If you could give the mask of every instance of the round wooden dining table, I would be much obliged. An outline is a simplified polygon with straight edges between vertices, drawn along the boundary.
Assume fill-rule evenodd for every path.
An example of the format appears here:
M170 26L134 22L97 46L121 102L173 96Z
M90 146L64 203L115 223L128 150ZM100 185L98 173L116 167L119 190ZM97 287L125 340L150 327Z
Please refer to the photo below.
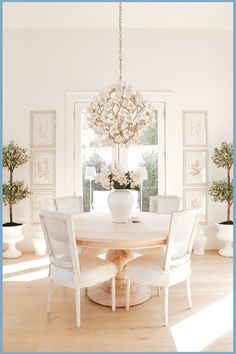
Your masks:
M116 307L125 307L125 290L126 286L124 276L124 266L134 258L135 254L134 250L138 250L159 247L166 244L170 220L170 214L160 214L148 212L139 212L126 223L116 223L112 222L111 215L107 212L91 212L78 214L73 216L77 245L82 248L101 249L107 249L106 258L116 264L118 271L116 278ZM106 306L111 306L111 292L110 281L97 285L88 289L88 295L90 299L99 304ZM130 295L130 307L144 302L150 298L151 294L150 288L142 284L132 283Z

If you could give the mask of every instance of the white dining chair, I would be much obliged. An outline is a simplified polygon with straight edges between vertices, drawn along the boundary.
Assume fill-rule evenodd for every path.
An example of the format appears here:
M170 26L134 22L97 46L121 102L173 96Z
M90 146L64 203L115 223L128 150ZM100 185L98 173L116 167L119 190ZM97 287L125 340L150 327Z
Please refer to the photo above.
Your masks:
M55 198L54 201L57 212L58 211L71 214L75 216L80 213L84 212L83 197L81 196L77 196L71 195L69 196L63 196ZM84 253L89 254L103 258L105 258L105 253L106 255L107 250L101 249L96 249L82 248L77 251Z
M55 207L57 211L68 213L79 213L84 212L83 199L83 197L81 196L77 196L71 195L69 196L64 196L58 197L54 199Z
M166 252L161 252L157 255L153 254L139 257L128 263L125 268L125 279L127 279L126 296L126 310L129 311L130 291L130 282L133 281L151 286L163 287L164 307L164 324L168 325L168 293L169 287L184 281L186 281L187 289L187 296L189 309L192 306L190 284L191 264L190 260L200 214L200 209L194 209L192 210L186 210L173 213L170 226L167 244Z
M163 196L160 195L156 196L150 196L149 201L150 201L149 206L149 212L151 212L159 214L171 214L171 212L175 212L179 210L180 198L181 197L175 196ZM165 246L159 246L161 247L151 248L153 249L134 250L135 255L137 256L151 254L157 254L161 253L159 252L165 250ZM161 293L159 289L158 294Z
M115 276L117 272L117 268L115 264L91 255L86 255L82 254L78 255L76 246L76 242L72 218L70 214L52 211L42 210L42 208L39 212L43 232L46 242L50 260L49 271L48 307L48 313L51 309L51 301L54 282L62 286L75 289L76 316L76 321L77 327L80 327L80 289L89 287L105 281L111 279L111 293L112 311L115 311Z
M169 214L172 212L179 211L180 197L176 196L166 195L167 196L162 195L158 195L156 196L150 196L150 200L149 211L151 212L155 212L161 214Z

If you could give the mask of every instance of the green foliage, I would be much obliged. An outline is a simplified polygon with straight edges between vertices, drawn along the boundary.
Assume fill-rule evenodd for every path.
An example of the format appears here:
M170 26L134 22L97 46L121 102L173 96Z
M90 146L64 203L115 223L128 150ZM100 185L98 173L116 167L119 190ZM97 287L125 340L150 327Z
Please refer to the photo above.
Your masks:
M157 143L157 128L152 126L151 126L147 128L139 135L139 136L134 139L134 143L136 144L145 145L156 145Z
M223 142L219 148L215 148L212 158L213 161L216 165L218 167L226 168L227 172L227 177L225 180L215 181L212 184L209 190L209 194L212 198L213 201L222 203L223 202L227 202L227 223L231 223L230 216L230 209L232 205L233 201L233 181L231 180L230 171L233 164L233 144L231 143Z
M132 178L132 173L131 171L127 171L123 176L123 173L119 174L123 177L124 176L126 181L125 183L121 183L113 179L114 178L114 174L112 173L108 175L111 185L113 182L113 188L116 189L126 189L139 191L140 187L139 184L134 185L134 181Z
M144 180L143 185L142 194L143 198L143 211L148 211L149 209L149 200L150 196L153 196L158 194L158 153L154 151L150 151L152 152L147 152L142 155L143 162L142 165L146 167L148 176L148 180Z
M226 180L219 180L221 181L217 181L213 182L209 190L209 194L212 196L212 200L215 202L232 202L233 198L233 181L231 181L229 185Z
M7 168L8 170L13 172L14 169L26 163L29 159L29 157L26 150L21 148L12 140L8 145L3 146L3 157L2 161L3 163L3 167Z
M231 168L233 164L233 145L232 143L222 142L220 148L216 148L214 149L214 153L212 157L213 162L215 163L218 168L220 167L227 168Z
M101 169L103 165L106 165L106 163L104 159L102 159L98 152L94 152L89 158L88 160L84 160L82 170L83 177L87 166L91 166L95 167L96 171L97 174L101 172ZM99 190L105 191L106 189L101 186L101 184L93 182L94 186L94 189ZM83 186L88 190L87 193L89 197L89 181L87 180L83 180ZM108 167L110 167L109 164Z
M28 187L29 186L24 186L24 182L22 181L18 181L11 184L9 183L11 182L5 183L3 185L3 201L4 205L9 205L18 204L22 199L26 198L30 195L30 191Z
M26 149L20 148L13 140L7 145L3 145L3 157L2 159L3 167L7 168L10 174L8 182L3 184L2 193L2 197L4 205L9 205L9 210L10 224L14 224L13 220L13 216L12 205L19 203L23 199L27 198L30 194L30 190L29 190L28 186L25 186L23 181L13 181L13 173L15 169L24 164L28 162L29 156Z
M96 173L100 173L101 172L101 168L105 163L106 165L105 160L104 160L100 157L99 153L95 152L89 158L89 160L84 160L83 165L83 175L84 175L86 167L89 166L94 166L96 169Z

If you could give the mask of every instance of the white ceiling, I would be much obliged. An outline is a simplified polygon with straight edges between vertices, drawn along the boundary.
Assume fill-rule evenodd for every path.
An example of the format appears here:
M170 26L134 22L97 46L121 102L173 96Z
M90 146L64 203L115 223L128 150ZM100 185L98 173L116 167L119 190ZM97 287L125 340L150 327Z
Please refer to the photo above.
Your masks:
M53 3L45 3L41 2L29 3L23 2L17 3L5 2L3 5L3 23L5 28L79 28L83 27L90 28L105 28L118 27L118 3L113 2L107 3L80 2L74 3L67 2ZM137 28L145 28L182 29L186 28L193 29L232 29L233 7L232 3L223 3L217 2L213 3L201 2L188 3L184 2L177 2L173 3L163 2L154 2L150 3L146 2L125 2L123 5L123 23L124 27Z

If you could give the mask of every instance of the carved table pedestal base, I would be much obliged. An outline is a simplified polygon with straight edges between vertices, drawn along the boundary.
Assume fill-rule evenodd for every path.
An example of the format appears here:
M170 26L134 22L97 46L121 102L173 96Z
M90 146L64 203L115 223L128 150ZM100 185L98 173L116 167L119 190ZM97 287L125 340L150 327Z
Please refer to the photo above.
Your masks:
M125 307L126 282L124 278L124 268L126 264L134 258L132 252L128 250L110 250L107 254L106 258L117 265L118 271L116 278L116 307ZM94 286L88 289L88 295L91 300L99 304L106 306L111 306L111 281L106 281L105 283ZM136 283L131 283L130 296L130 306L138 305L146 301L150 298L151 294L150 288L145 285L141 285Z

